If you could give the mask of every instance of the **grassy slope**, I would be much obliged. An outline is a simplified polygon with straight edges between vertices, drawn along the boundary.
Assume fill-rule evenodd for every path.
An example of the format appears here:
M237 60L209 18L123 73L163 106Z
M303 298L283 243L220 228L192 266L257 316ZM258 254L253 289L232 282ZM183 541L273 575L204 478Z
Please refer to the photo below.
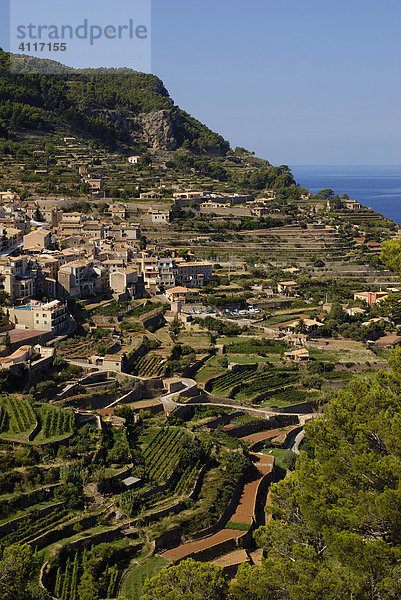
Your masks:
M153 556L144 561L143 563L133 567L127 574L123 581L121 588L121 595L126 597L130 600L138 600L139 598L144 584L147 579L155 575L167 565L168 561L158 556Z

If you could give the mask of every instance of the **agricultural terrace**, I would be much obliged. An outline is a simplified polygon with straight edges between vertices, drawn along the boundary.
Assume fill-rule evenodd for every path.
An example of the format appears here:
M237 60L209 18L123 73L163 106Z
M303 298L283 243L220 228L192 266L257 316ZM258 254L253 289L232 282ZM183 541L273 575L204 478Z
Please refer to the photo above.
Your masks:
M37 417L30 402L22 396L13 396L3 395L0 399L0 433L1 437L13 439L28 439L28 437L33 431L37 425Z
M158 355L151 354L140 358L135 362L132 368L132 374L141 377L160 377L165 375L166 370L167 366L166 364L167 360Z
M49 405L36 403L34 405L27 397L21 396L9 396L3 395L0 399L0 438L24 442L31 442L37 444L47 443L61 439L72 434L74 425L74 415L72 410L63 410Z
M216 396L221 396L227 398L232 398L238 401L255 401L262 400L264 394L272 392L294 384L299 380L299 375L296 369L276 369L265 367L261 369L256 364L245 364L234 372L231 371L209 380L204 389Z
M181 429L173 427L161 429L150 442L143 453L147 475L150 481L161 483L165 481L174 470L180 461L180 457L183 450L183 442L191 440L189 434L185 431Z

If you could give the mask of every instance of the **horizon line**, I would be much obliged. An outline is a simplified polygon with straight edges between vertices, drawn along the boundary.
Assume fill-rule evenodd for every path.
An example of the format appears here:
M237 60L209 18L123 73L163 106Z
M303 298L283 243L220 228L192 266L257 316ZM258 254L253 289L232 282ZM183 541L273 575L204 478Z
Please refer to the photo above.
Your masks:
M341 163L305 163L301 164L289 163L288 162L289 166L298 167L381 167L379 166L386 167L401 167L401 163Z

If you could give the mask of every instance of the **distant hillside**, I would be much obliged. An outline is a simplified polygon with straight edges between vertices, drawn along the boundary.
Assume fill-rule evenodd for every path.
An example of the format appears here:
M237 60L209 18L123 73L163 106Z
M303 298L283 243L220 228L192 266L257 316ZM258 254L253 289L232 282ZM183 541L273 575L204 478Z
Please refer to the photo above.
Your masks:
M22 55L14 56L13 60L19 67L19 74L9 74L10 55L0 49L0 137L7 137L21 130L42 130L50 132L60 125L71 133L85 134L110 146L126 145L139 147L144 146L165 150L174 150L183 147L196 153L220 156L225 155L230 147L227 141L174 104L161 80L154 75L141 73L128 69L90 69L76 70L56 62ZM58 75L32 74L39 65L41 71L50 70Z

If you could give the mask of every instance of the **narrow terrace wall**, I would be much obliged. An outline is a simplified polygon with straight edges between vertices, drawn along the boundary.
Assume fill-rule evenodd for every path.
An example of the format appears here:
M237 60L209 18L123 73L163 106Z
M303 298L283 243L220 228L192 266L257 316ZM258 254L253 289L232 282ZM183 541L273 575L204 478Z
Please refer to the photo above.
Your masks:
M12 512L18 509L24 509L40 502L51 500L53 497L55 489L62 484L52 484L50 485L44 486L36 490L19 495L17 497L0 501L0 515L7 507Z
M12 532L20 526L24 524L32 515L39 519L46 516L52 512L63 507L65 503L61 502L60 503L56 503L46 507L32 511L30 513L7 522L0 526L0 537L8 534Z
M79 524L84 530L94 526L98 520L98 515L92 515L63 525L49 531L33 539L29 542L32 547L37 550L40 550L53 543L60 541L61 539L71 537L77 533L74 529L75 524Z
M234 513L240 499L244 485L246 477L242 477L238 482L234 490L233 495L228 506L226 508L218 521L213 525L207 528L196 533L189 538L188 541L194 541L198 539L212 535L216 533L226 525L229 520L230 516Z
M156 554L163 550L171 549L180 545L182 541L181 538L181 527L174 527L163 534L155 540L154 554Z

